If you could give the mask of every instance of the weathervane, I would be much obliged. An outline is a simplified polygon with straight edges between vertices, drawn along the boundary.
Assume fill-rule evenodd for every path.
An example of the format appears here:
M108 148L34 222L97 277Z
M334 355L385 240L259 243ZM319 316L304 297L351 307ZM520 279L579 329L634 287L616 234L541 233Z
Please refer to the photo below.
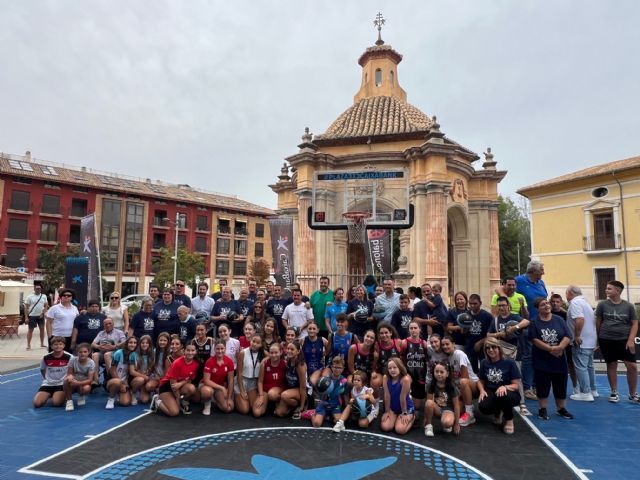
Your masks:
M374 43L377 45L382 45L385 43L384 42L381 37L381 31L382 27L386 22L386 20L385 20L380 12L378 12L373 23L376 28L377 28L378 32L378 40Z

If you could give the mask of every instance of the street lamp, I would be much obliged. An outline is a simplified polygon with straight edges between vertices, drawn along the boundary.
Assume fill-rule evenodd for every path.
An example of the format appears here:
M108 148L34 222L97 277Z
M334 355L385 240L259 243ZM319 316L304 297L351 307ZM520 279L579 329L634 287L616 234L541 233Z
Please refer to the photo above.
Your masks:
M178 248L178 232L180 217L181 214L178 212L176 212L175 225L175 234L174 251L174 255L172 258L174 262L173 277L173 285L175 285L177 278L177 270ZM165 217L161 220L168 222L171 222L170 218Z
M139 259L136 258L134 262L135 277L134 286L134 294L137 294L138 292L139 277L141 272L140 271L140 263Z

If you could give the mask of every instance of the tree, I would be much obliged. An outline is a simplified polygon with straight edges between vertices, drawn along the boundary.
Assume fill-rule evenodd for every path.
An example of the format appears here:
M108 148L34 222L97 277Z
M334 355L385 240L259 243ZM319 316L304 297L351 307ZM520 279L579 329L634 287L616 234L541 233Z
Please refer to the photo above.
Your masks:
M264 285L270 276L270 269L271 265L265 258L261 257L256 257L249 263L248 268L249 275L254 279L259 286Z
M526 210L526 205L519 206L508 197L504 198L500 196L498 210L499 238L501 277L512 276L522 273L530 259L531 252L530 233L530 224Z
M205 268L205 263L203 258L199 255L188 251L183 248L179 248L177 262L177 279L182 279L191 286L195 286L195 280L196 276L204 276ZM158 263L158 269L153 282L157 284L161 287L165 285L173 283L174 269L173 251L163 247L160 251L160 259Z
M61 252L58 244L54 248L50 249L40 248L37 255L37 266L44 271L42 283L43 291L50 292L59 288L64 284L65 278L65 258L79 255L79 246L70 246L66 252Z

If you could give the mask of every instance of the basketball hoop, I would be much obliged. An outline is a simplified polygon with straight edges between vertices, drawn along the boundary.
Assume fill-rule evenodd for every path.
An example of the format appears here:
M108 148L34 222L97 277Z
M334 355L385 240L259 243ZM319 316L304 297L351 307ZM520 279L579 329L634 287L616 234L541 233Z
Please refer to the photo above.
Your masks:
M366 225L369 214L368 212L358 211L349 211L351 212L346 212L342 215L347 225L349 238L349 243L356 244L364 244L366 237Z

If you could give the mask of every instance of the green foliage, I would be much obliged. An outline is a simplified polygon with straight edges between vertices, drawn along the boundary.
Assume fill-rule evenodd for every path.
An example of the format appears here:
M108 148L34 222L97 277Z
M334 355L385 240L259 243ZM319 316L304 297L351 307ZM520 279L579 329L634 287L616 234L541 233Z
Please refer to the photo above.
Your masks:
M253 278L259 286L263 286L270 276L270 269L271 265L265 258L261 257L256 257L250 262L248 266L248 270L249 276Z
M61 252L58 244L52 249L41 248L38 250L37 263L38 267L44 271L43 276L42 284L44 292L49 292L58 289L64 284L65 278L65 258L79 255L79 246L69 246L66 252Z
M508 276L514 276L523 272L530 259L531 252L530 235L530 223L524 207L516 204L508 197L499 197L498 217L500 245L500 256L501 278ZM520 269L518 266L518 252L519 254L519 259Z
M193 287L195 283L195 276L203 277L205 270L205 263L203 257L197 254L188 251L182 248L178 248L177 273L177 278L182 279L191 286ZM171 285L173 282L174 262L173 257L173 251L163 247L160 251L160 259L158 263L158 269L153 282L157 284L162 288L166 285Z

